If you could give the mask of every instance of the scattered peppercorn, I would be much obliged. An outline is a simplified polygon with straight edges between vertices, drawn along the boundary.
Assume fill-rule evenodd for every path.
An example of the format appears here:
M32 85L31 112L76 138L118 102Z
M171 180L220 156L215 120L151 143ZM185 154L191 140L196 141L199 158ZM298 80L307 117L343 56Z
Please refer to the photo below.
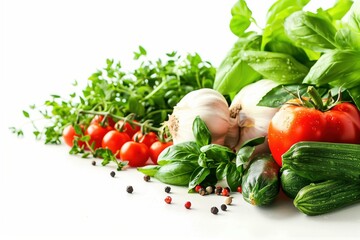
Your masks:
M232 198L234 197L227 197L225 200L225 204L228 205L230 205L232 202Z
M215 194L220 195L221 195L222 189L222 187L221 186L217 186L215 189Z
M212 212L215 216L217 214L219 210L218 209L218 208L214 206L215 207L211 207L211 214Z
M205 189L208 194L212 194L213 192L213 187L211 186L207 186L209 187L205 187L207 188Z
M127 186L126 191L131 194L133 191L133 187L131 186Z
M197 192L197 194L202 187L200 185L196 185L195 188L195 192Z
M171 187L170 186L166 186L164 190L165 190L166 193L170 193L171 189Z
M96 166L96 161L94 161L96 160L92 161L92 165L95 166Z
M113 171L110 172L111 177L115 177L115 172Z
M191 202L189 201L187 201L184 206L185 206L186 209L190 209L191 207Z
M221 195L224 196L229 196L230 192L228 187L227 189L226 187L222 189Z
M226 211L227 209L227 205L225 204L221 204L221 206L220 206L222 211Z
M200 188L198 193L202 196L203 196L207 193L206 192L204 188Z
M145 179L143 180L147 182L150 181L150 176L148 175L144 175L143 179Z
M173 199L169 196L167 196L164 200L167 204L171 204L172 200Z

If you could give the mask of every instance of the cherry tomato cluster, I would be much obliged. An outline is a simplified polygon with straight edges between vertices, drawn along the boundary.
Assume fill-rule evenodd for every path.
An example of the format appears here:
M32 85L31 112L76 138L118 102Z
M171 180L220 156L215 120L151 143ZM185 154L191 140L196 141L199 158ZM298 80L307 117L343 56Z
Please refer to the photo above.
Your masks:
M153 163L157 165L157 160L159 155L164 149L172 144L172 142L163 142L159 140L158 135L154 132L143 133L140 126L137 124L130 124L129 122L122 120L115 122L111 117L107 117L104 121L104 115L96 115L91 121L88 127L80 126L82 131L83 135L89 137L87 143L83 141L78 141L78 146L88 150L90 149L95 150L99 148L108 149L112 152L117 159L124 161L128 161L128 165L131 167L140 167L145 165L150 158ZM73 147L75 137L81 137L81 135L77 134L73 125L68 125L63 132L63 137L64 141L68 146ZM137 122L134 119L133 122Z

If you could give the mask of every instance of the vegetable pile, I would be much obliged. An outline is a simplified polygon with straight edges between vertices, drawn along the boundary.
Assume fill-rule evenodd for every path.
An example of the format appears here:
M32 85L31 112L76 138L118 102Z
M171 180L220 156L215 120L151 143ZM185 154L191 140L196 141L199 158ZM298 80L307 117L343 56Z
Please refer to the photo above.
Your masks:
M174 52L167 55L169 60L143 61L135 71L128 73L122 71L120 64L108 59L105 68L91 75L82 96L70 95L70 100L63 100L57 95L52 95L52 100L45 102L46 109L39 109L40 114L52 123L40 130L31 119L37 138L45 137L45 143L60 143L62 137L67 145L71 146L70 153L101 158L103 166L113 162L119 170L127 167L135 167L146 176L153 177L166 184L184 186L191 192L205 193L205 189L212 188L224 179L230 192L241 191L245 201L256 206L270 206L282 190L293 202L295 207L307 215L324 214L360 201L360 3L349 0L339 0L329 9L318 9L314 12L305 11L310 0L293 1L289 0L277 0L268 10L264 28L259 27L245 1L238 0L231 10L230 29L238 38L217 69L196 54L183 59ZM139 47L139 52L134 55L137 60L146 56L145 48ZM12 128L13 133L23 135L22 129ZM30 119L30 112L24 111L24 116Z

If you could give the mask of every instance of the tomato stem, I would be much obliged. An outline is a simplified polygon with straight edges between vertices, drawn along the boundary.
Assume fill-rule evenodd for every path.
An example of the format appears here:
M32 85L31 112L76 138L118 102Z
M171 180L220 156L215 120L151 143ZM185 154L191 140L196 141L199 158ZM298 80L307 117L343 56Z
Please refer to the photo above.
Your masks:
M325 106L322 98L318 92L313 86L309 86L307 90L307 94L308 93L310 97L310 101L315 108L322 111L327 107Z

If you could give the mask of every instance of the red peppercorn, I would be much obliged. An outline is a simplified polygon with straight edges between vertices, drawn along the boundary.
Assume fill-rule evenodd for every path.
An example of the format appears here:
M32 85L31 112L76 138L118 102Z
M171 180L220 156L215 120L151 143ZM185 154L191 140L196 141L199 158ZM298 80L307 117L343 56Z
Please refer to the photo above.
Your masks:
M185 206L186 209L190 209L191 207L191 202L189 201L187 201L184 206Z
M199 185L197 185L196 187L195 185L195 190L198 194L200 190L201 189L203 188Z
M167 196L164 201L168 204L170 204L172 202L172 198L169 196Z
M240 186L237 187L237 192L242 193L242 187Z
M222 196L229 196L229 192L230 192L228 188L223 188L222 190L222 194L221 192Z

